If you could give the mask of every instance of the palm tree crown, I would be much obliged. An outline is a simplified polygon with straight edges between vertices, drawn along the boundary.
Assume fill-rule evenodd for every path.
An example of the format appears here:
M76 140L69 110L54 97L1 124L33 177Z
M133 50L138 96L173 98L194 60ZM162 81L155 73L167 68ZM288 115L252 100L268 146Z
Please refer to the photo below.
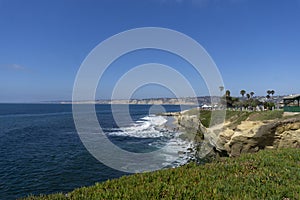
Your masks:
M226 97L230 97L231 93L230 90L226 90L225 95Z
M243 98L246 92L245 90L241 90L240 93L242 96Z
M271 90L270 93L272 96L276 93L275 92L274 90Z

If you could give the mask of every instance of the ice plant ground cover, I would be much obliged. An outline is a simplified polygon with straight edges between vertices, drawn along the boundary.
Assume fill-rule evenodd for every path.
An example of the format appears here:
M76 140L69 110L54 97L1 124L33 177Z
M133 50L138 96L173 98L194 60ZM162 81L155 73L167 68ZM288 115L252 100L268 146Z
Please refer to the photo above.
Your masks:
M254 154L244 154L238 158L226 158L202 165L198 165L191 163L181 167L170 169L161 170L153 172L136 174L119 178L101 183L97 183L93 186L80 188L66 194L61 193L48 195L30 196L26 199L300 199L300 149L279 149L277 150L264 150Z

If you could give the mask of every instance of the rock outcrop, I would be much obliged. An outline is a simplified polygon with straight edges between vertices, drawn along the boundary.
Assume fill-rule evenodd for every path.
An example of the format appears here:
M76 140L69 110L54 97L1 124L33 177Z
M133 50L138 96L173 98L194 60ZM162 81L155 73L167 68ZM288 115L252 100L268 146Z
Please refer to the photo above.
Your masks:
M258 120L253 120L246 118L239 123L236 123L237 117L232 121L228 120L223 124L216 125L209 128L204 127L200 122L199 115L189 115L182 112L178 113L169 113L166 115L175 117L175 121L178 126L178 130L180 130L184 133L180 136L185 139L194 141L196 154L199 159L205 159L217 156L219 155L224 156L236 157L243 153L253 153L263 149L278 148L300 148L300 118L299 116L260 121Z
M242 153L251 153L256 152L262 149L275 148L300 148L300 118L292 118L290 119L277 120L265 121L244 121L233 130L225 127L220 133L215 143L217 151L226 151L229 156L233 157L238 156ZM209 134L209 130L207 133Z

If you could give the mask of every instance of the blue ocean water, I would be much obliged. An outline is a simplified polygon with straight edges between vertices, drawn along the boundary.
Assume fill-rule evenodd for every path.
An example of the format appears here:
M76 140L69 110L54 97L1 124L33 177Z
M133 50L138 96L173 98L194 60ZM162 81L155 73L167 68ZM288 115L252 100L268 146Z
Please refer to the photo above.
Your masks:
M53 104L0 104L0 199L13 199L26 196L30 194L46 194L58 192L67 192L79 187L92 185L96 182L100 182L126 175L125 172L118 171L106 166L97 160L86 150L79 137L76 131L73 119L71 105ZM150 105L129 105L130 115L135 124L124 122L120 128L114 121L110 105L97 105L95 106L100 125L104 131L112 142L124 149L135 152L147 151L157 147L167 138L157 131L152 127L161 119L149 114ZM165 105L164 110L168 112L180 111L182 107L175 105ZM119 109L122 110L125 105L120 105ZM187 106L186 109L191 108Z

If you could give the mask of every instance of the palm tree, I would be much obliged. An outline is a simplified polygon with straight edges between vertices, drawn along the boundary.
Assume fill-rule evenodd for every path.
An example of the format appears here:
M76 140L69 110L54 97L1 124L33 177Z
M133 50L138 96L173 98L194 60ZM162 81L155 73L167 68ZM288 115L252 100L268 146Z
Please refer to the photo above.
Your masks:
M255 93L253 91L251 92L250 93L252 99Z
M241 90L240 93L242 96L243 98L246 92L245 90Z
M231 93L230 90L226 90L225 95L226 97L230 97Z
M251 96L248 92L246 95L249 100Z
M271 90L267 90L267 93L270 97L271 92L272 94Z
M275 91L273 90L271 90L270 93L272 96L272 98L275 93Z

